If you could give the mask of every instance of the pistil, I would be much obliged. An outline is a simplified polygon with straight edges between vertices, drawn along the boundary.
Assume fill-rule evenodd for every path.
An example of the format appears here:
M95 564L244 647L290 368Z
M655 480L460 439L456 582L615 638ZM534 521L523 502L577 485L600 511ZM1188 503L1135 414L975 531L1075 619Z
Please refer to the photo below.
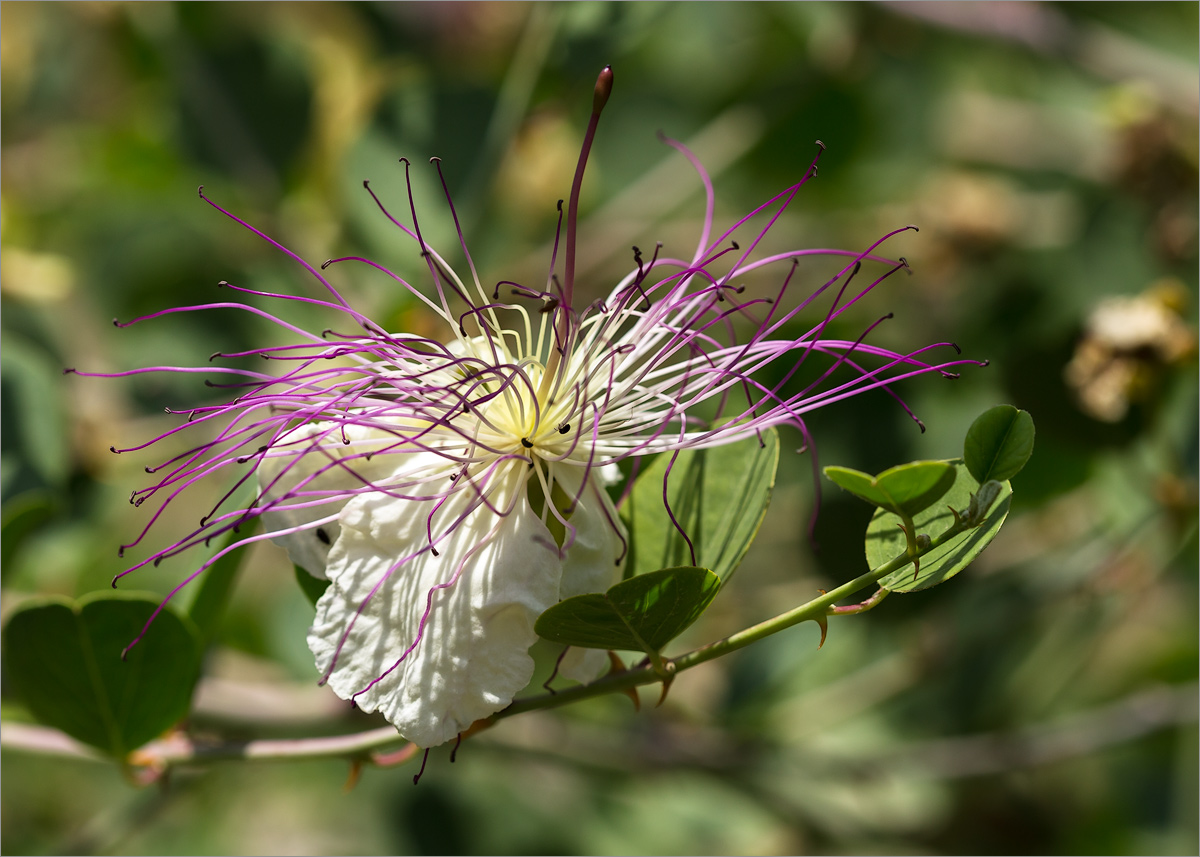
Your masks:
M592 111L574 176L567 211L565 256L560 305L555 310L556 316L554 341L551 346L546 368L538 393L539 400L545 401L559 369L563 354L571 348L573 300L579 200L586 164L598 125L600 115L612 91L613 77L612 67L606 65L599 75L595 87Z

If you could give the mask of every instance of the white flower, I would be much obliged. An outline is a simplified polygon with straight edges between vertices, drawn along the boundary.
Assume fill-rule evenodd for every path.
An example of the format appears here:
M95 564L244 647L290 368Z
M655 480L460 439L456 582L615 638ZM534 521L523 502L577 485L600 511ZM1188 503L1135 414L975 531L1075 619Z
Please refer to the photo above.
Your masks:
M886 390L903 379L977 361L926 362L921 355L945 342L907 354L825 335L826 325L903 265L872 254L883 239L864 251L802 250L756 256L757 247L815 169L816 159L801 179L713 239L713 192L707 176L690 152L670 140L696 167L707 191L706 217L698 246L689 258L635 256L635 267L604 299L582 309L573 304L577 204L584 164L611 77L603 74L566 214L564 277L554 276L558 243L544 290L504 283L487 293L463 244L472 276L464 281L422 238L413 208L411 229L379 207L417 246L430 267L432 297L376 263L354 257L333 261L369 263L409 290L447 323L447 343L387 332L354 310L321 272L241 220L237 221L301 263L332 296L324 304L362 329L354 335L309 333L250 305L229 301L155 313L230 308L268 317L296 335L297 343L223 357L258 354L283 368L277 375L229 367L152 367L131 372L222 372L238 378L236 399L192 410L179 430L219 424L216 436L155 469L161 481L133 496L136 504L161 493L164 507L194 483L234 469L240 485L256 477L260 491L246 507L230 509L232 490L194 532L139 564L135 569L259 518L297 564L329 582L307 638L325 682L366 711L380 710L409 740L426 747L442 743L507 705L531 678L535 619L563 597L604 590L621 576L627 537L608 492L620 462L635 456L722 445L782 424L796 426L808 441L805 413L870 389ZM836 272L795 306L785 304L799 256L842 256ZM572 652L559 671L582 682L596 677L607 661L601 651ZM782 267L773 296L742 299L743 276L772 265ZM864 260L886 264L878 278L852 286ZM799 314L823 297L829 299L811 327L798 326ZM824 363L803 385L791 380L810 358ZM270 295L276 299L315 303L313 298Z

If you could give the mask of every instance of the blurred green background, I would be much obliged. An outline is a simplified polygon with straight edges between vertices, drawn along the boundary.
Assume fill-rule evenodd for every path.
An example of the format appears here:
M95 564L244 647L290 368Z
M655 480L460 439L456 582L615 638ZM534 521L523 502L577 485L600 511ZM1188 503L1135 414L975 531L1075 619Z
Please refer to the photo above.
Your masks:
M38 594L92 592L125 567L115 552L147 519L125 501L159 455L107 452L143 442L174 424L162 411L208 398L196 376L111 381L61 376L65 365L104 372L160 363L199 365L214 351L266 345L269 328L235 313L188 314L118 331L109 320L220 297L215 282L315 295L302 269L197 199L195 186L313 262L357 252L420 278L418 257L361 190L364 178L400 213L407 205L398 156L409 156L425 235L449 253L455 236L427 157L440 156L484 282L543 278L557 198L566 196L597 70L611 62L617 79L588 171L580 252L582 279L598 293L629 267L631 243L691 252L704 209L700 187L684 161L655 139L656 130L690 143L715 176L718 222L728 223L801 176L820 138L829 149L775 236L781 247L863 247L895 226L919 224L887 247L908 258L915 275L892 278L844 328L849 338L889 311L879 340L905 350L948 337L992 365L952 383L926 379L899 390L930 428L924 436L886 396L862 397L813 416L821 462L877 470L909 459L956 456L966 427L985 406L1006 401L1032 411L1039 432L1033 461L1015 481L1015 509L998 541L966 575L927 593L893 597L868 615L834 620L822 651L811 623L682 676L660 709L650 688L640 714L622 697L512 719L466 743L452 767L443 747L416 789L411 768L368 769L348 792L346 762L220 766L175 772L168 783L138 790L111 765L3 752L3 853L1197 853L1197 836L1197 5L1193 3L701 4L162 4L2 3L3 613ZM280 550L255 552L198 692L192 728L231 737L327 735L377 726L318 687L303 635L312 614ZM809 459L786 451L767 525L733 584L683 642L700 643L762 619L865 570L860 538L871 510L826 485L815 547L804 530L814 502ZM354 303L390 329L435 330L385 278L344 266L336 277ZM193 556L130 580L132 587L163 592L197 563ZM4 718L28 717L6 688ZM190 525L186 511L163 522L164 534Z

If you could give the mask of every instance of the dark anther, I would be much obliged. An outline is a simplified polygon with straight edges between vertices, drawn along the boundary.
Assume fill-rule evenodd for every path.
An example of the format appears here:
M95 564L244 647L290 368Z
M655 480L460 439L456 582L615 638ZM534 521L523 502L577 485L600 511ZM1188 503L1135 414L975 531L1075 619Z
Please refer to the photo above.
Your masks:
M317 538L325 545L331 545L331 540L324 528L317 528L316 533Z
M949 342L950 346L955 350L957 354L961 355L962 351L960 347L954 342Z
M112 444L109 448L112 453L116 454L120 454L119 450L116 449Z
M916 225L912 224L908 224L907 228L917 232L919 232L919 228Z
M121 546L118 550L118 557L123 559L125 551L125 546Z
M598 76L594 91L593 108L592 110L593 114L599 114L602 110L611 94L613 83L613 74L611 66L606 64Z
M435 557L439 557L441 555L440 554L436 548L431 545L430 550L431 550L431 554Z
M160 563L161 563L162 557L156 557L153 563L154 567L159 567Z
M216 284L218 288L222 288L224 287L229 286L229 282L222 280Z
M67 367L62 370L62 374L66 375L75 373L76 369L72 367Z
M567 434L570 430L571 427L569 423L566 423L558 429L560 434Z
M557 202L557 211L561 212L564 201L563 199L559 199Z
M921 433L924 434L926 431L926 426L922 421L918 419L917 422Z
M826 149L826 145L820 140L819 139L815 141L815 143L822 151Z
M224 356L219 352L214 352L209 358L209 362L211 362L216 358L220 356Z
M811 167L810 175L815 178L818 174L818 167L815 163Z
M522 445L526 448L529 449L533 448L534 444L527 439L523 437L521 440Z
M320 265L321 270L324 270L332 263L333 259L328 259Z
M120 323L118 319L114 317L112 322L114 326L119 327L120 327Z
M114 576L110 583L110 588L117 589L118 577Z
M903 266L904 267L908 269L909 265L906 258L902 256L900 258L899 256L899 261Z
M145 466L144 471L148 474L153 474L154 470L149 466Z
M980 365L982 369L982 367L988 367L990 364L990 360L986 359L985 358Z
M366 189L370 188L369 187L369 180L363 180L363 187Z
M198 193L202 198L203 196L203 191L204 187L205 186L201 185L198 188Z
M441 159L441 158L437 156L434 156L429 158L429 163L433 164L434 163L440 163Z
M554 311L558 307L559 303L556 298L551 298L539 309L539 313L545 313Z
M429 750L427 747L424 752L420 769L417 774L413 778L413 782L414 786L418 784L420 779L424 772L429 755Z
M738 242L736 241L731 241L731 245L733 250L739 250L740 246Z

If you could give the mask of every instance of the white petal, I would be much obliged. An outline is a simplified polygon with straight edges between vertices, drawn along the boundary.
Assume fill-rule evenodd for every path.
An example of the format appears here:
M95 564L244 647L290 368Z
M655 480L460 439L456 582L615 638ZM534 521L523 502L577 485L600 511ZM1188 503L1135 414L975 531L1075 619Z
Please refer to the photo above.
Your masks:
M589 482L568 522L575 528L575 540L567 550L559 593L560 599L591 592L602 592L621 579L625 558L625 529L604 487L597 470L593 469ZM559 675L584 683L596 679L609 663L605 650L572 647L559 664ZM571 498L578 493L584 472L583 468L566 465L553 465L550 472Z
M341 697L352 698L364 711L380 710L404 736L424 748L446 742L478 720L504 708L529 681L535 665L527 650L537 638L532 626L538 615L557 600L561 567L550 533L530 509L526 496L526 464L517 460L493 476L500 488L488 496L501 509L512 503L512 512L500 519L485 506L475 510L438 544L439 557L426 550L387 575L393 565L428 546L427 521L433 502L398 501L381 493L362 494L347 502L342 514L342 532L329 557L330 586L319 602L308 642L323 672L337 659L328 683ZM434 537L469 508L476 493L468 488L450 496L434 517ZM432 603L423 631L419 627L432 591ZM451 581L462 563L461 575L448 588L433 589Z
M331 547L340 535L340 525L336 520L315 526L306 526L338 514L351 495L344 493L364 486L364 480L384 475L383 467L395 468L395 463L383 461L390 456L382 456L374 466L361 456L364 442L377 441L376 445L395 442L357 426L349 426L345 429L351 445L342 444L340 431L316 449L310 449L313 439L329 431L333 424L319 421L304 427L303 432L290 437L277 454L269 454L259 464L256 471L260 491L265 490L264 504L279 500L282 506L319 500L322 493L329 494L329 502L303 508L274 508L261 514L266 532L301 529L272 537L272 541L285 548L291 560L317 578L326 579L326 563ZM348 455L356 456L349 465L354 472L332 464ZM318 493L289 500L286 496L297 490Z
M558 665L558 674L566 678L582 683L588 683L599 677L610 663L606 650L573 646L568 648Z
M562 599L589 592L602 592L621 579L626 553L626 529L594 469L568 522L575 529L573 542L567 549L563 567L563 579L559 594ZM552 465L549 472L571 499L580 493L580 486L585 471L582 467L566 465Z

